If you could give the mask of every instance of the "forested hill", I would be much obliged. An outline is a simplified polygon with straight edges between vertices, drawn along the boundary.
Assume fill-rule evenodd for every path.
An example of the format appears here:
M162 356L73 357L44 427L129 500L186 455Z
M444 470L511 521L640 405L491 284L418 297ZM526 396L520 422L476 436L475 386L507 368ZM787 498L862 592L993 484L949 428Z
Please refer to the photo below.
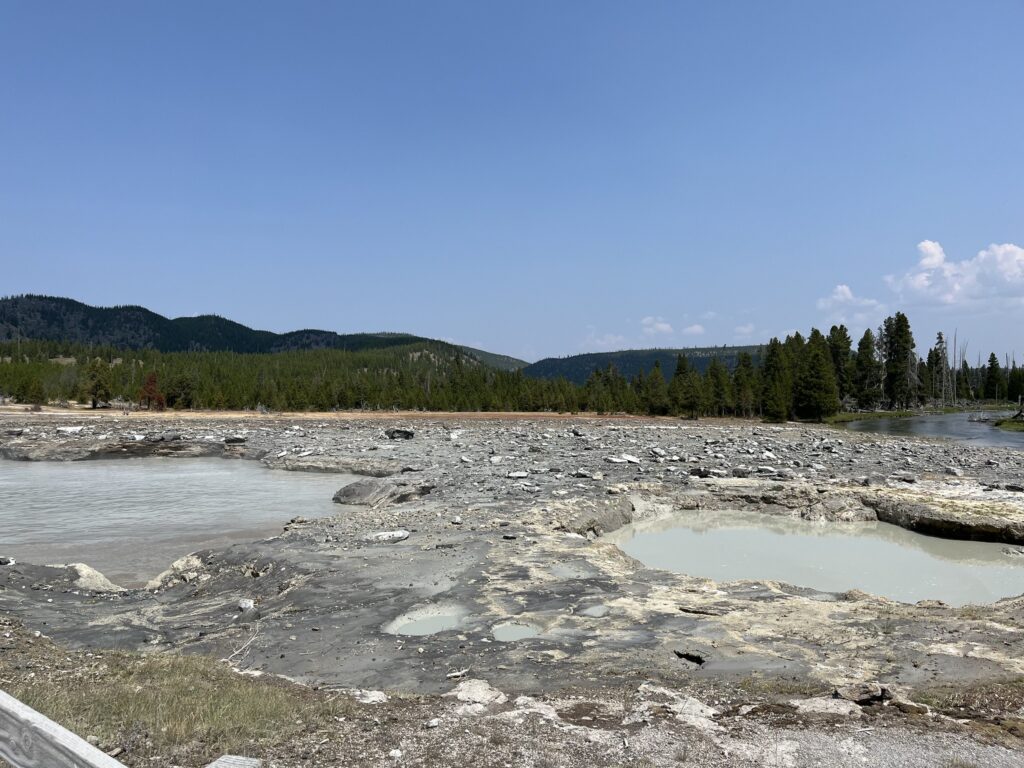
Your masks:
M669 379L675 371L677 356L682 354L695 370L703 374L713 359L718 359L730 369L735 368L739 355L745 352L751 355L755 364L759 361L762 346L723 346L719 347L701 347L678 349L662 349L628 350L614 352L582 354L561 358L546 358L524 368L523 373L530 377L548 379L564 378L576 384L584 384L595 370L605 370L611 363L624 378L630 379L642 372L647 375L658 361L664 376Z
M71 299L33 295L0 298L0 341L23 339L45 340L133 349L151 349L163 352L201 351L218 351L242 353L268 353L315 349L333 349L359 351L436 342L427 338L401 333L376 333L340 334L329 331L309 329L280 334L253 329L216 315L206 315L169 319L140 306L93 307ZM523 361L466 347L462 350L488 365L505 370L514 370L527 364Z

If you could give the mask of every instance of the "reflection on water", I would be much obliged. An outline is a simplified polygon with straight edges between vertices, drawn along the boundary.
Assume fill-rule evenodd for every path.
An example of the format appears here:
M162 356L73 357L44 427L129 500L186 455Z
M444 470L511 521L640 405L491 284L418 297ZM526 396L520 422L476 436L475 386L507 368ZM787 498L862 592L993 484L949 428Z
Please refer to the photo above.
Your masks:
M279 534L283 524L298 514L310 518L331 515L342 511L331 500L335 490L357 478L350 475L304 473L268 470L255 462L238 460L149 458L84 462L24 462L0 461L0 555L35 563L87 562L117 583L136 586L157 574L174 560L196 549Z
M822 523L750 512L715 512L701 511L636 523L613 533L607 538L646 565L721 581L745 579L774 580L830 592L842 592L854 588L906 602L933 598L954 605L985 603L1024 593L1024 556L1009 554L1005 545L985 542L956 541L925 536L885 523Z
M987 412L983 414L962 413L926 415L917 417L868 419L849 422L844 426L852 431L881 433L892 435L946 438L961 442L968 442L974 445L1014 448L1024 450L1024 433L1007 431L994 427L991 423L976 420L982 418L993 421L1013 415L1008 413Z

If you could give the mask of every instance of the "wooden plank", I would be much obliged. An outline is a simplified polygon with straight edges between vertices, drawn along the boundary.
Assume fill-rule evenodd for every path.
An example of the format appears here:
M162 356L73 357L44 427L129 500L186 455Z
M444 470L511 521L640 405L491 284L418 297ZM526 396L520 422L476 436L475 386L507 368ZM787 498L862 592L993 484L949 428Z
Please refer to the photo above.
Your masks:
M27 706L0 689L0 757L15 768L126 768L123 764L107 755L81 738Z
M206 768L262 768L263 762L259 759L242 757L230 755L225 755L207 766Z

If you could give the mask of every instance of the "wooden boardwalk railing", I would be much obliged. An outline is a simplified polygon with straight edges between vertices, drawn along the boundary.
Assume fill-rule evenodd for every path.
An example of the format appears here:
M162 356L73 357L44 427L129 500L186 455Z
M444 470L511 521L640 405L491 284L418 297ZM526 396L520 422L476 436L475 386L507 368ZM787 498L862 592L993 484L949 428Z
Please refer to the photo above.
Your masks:
M78 736L4 692L0 689L0 758L14 768L126 768L123 764L90 744ZM232 756L224 756L206 768L260 768L262 760Z

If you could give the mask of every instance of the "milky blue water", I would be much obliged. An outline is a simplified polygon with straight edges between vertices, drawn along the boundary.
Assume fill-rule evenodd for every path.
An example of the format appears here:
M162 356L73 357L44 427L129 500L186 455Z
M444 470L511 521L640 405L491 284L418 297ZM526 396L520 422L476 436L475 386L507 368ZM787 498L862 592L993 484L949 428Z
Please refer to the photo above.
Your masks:
M341 507L331 501L335 490L358 478L346 475L270 470L254 461L214 459L148 458L82 462L25 462L0 460L0 555L38 564L85 562L120 584L139 585L162 571L174 560L197 549L276 535L295 515L311 518L340 513Z
M1024 555L1008 553L1015 548L993 543L949 540L921 535L887 523L822 523L750 512L724 512L696 511L633 524L611 534L608 539L648 566L723 581L748 579L776 581L833 593L856 589L905 602L933 599L956 605L993 602L1000 598L1024 594Z

